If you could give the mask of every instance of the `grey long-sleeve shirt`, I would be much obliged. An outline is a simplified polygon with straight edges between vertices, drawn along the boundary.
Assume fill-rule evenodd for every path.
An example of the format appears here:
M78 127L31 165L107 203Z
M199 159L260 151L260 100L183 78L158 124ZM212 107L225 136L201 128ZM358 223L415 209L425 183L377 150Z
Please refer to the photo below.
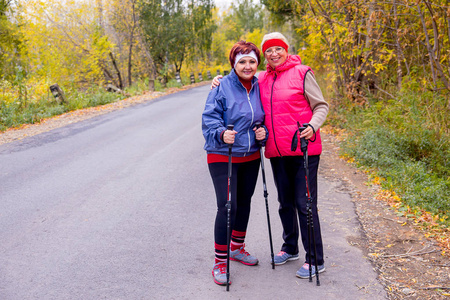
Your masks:
M326 119L329 109L329 105L325 100L322 93L320 88L316 81L316 80L312 72L308 72L305 78L305 90L304 92L307 100L308 100L312 110L313 114L310 124L314 127L315 131L316 131L322 126Z

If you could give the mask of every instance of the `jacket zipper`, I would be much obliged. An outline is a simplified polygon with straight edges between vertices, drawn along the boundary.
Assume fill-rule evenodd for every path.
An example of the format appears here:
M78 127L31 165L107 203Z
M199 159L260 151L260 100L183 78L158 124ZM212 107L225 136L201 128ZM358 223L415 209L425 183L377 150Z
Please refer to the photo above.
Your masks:
M252 113L252 119L250 125L250 126L247 133L248 135L248 143L249 141L248 147L248 151L246 152L250 152L251 145L250 134L251 125L253 124L254 118L254 111L250 100L249 93L247 93L248 102Z
M247 130L248 140L248 148L247 153L244 154L244 158L248 152L250 152L251 145L250 134L250 128L253 123L254 117L254 111L252 106L251 103L249 95L251 91L253 88L253 83L249 93L247 90L243 85L241 82L239 82L241 85L245 90L247 94L247 97L248 101L252 114L252 118L249 129Z
M275 82L277 78L277 73L275 73L274 80L272 86L270 101L271 107L271 118L273 133L274 137L274 141L276 149L280 156L282 156L279 150L277 145L275 131L273 119L273 98L272 100L273 95L273 91Z

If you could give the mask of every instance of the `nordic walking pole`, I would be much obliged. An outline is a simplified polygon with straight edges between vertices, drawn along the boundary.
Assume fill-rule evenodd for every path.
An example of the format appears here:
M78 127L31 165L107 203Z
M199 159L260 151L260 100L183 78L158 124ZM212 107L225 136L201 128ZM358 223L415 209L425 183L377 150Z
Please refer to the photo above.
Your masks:
M226 203L227 211L227 261L226 280L227 278L226 286L226 290L229 291L230 273L230 240L231 226L230 222L231 206L231 188L230 190L232 171L232 144L229 144L228 147L228 188L227 205ZM234 128L234 125L228 125L226 130L231 130L231 132Z
M257 141L260 146L261 166L263 185L265 202L266 206L266 212L267 216L268 228L270 244L271 253L272 265L272 269L275 269L274 256L272 237L269 211L268 200L268 195L266 181L264 163L264 159L262 147L264 147L264 142L262 141ZM257 129L260 128L261 124L262 123L258 122L255 124Z
M308 144L308 140L305 138L300 138L300 133L310 124L303 124L303 126L300 126L299 122L297 122L299 139L300 139L301 151L303 152L304 156L305 180L306 184L307 196L307 213L308 235L308 245L309 251L308 255L309 271L309 281L312 282L311 252L311 248L313 248L315 261L315 265L316 285L320 286L319 272L318 271L317 254L314 230L312 208L312 201L310 193L309 184L309 177L308 154L307 150Z

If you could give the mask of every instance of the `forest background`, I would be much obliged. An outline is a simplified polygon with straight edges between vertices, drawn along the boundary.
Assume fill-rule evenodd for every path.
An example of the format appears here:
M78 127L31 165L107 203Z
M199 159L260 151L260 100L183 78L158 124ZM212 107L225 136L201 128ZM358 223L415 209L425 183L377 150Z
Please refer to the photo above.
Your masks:
M210 0L0 0L0 132L69 111L114 102L129 96L190 83L190 76L207 78L229 70L228 51L236 41L243 39L259 45L265 32L280 31L291 41L290 53L301 55L304 64L311 66L331 108L325 128L339 135L342 140L343 157L369 172L374 182L383 186L382 196L400 214L408 217L449 249L450 173L450 0L388 0L384 1L316 0L261 0L261 4L250 0L236 0L228 7L220 9ZM65 96L55 98L48 88L57 82ZM182 78L176 81L177 72Z

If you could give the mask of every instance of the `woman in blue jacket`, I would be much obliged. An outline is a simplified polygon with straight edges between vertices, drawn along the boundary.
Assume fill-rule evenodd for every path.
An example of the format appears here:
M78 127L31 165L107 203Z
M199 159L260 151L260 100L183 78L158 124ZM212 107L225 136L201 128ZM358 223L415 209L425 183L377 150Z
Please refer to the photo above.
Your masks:
M256 128L255 124L264 120L264 114L260 100L259 88L255 74L260 61L260 51L253 43L240 41L231 48L229 59L233 69L229 75L224 77L220 86L212 90L208 96L202 118L202 130L206 142L204 148L207 152L207 160L209 169L215 189L217 202L217 210L214 230L215 246L215 262L212 273L215 284L226 285L227 235L227 211L226 206L228 191L228 145L233 143L232 152L231 209L231 228L230 259L241 262L246 265L258 265L258 259L248 253L244 248L244 243L250 211L251 198L254 192L259 170L260 160L260 154L257 142L266 139L266 127ZM229 124L234 125L234 130L225 130Z

